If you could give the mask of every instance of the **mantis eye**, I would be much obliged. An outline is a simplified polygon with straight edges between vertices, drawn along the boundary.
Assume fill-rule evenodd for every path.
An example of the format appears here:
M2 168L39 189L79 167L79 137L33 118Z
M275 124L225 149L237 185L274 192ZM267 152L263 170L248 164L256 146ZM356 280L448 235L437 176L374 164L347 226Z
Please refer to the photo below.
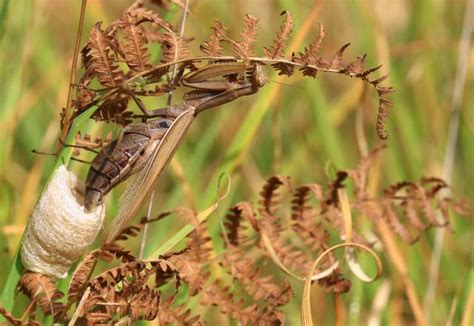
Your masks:
M166 120L163 120L159 122L159 127L164 128L169 128L171 124Z

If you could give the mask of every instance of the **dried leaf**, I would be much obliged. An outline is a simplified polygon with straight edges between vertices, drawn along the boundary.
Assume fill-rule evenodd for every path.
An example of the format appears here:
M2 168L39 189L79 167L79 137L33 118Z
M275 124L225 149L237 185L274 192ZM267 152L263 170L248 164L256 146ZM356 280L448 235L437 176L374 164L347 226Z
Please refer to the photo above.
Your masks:
M308 46L304 48L304 52L293 58L293 61L307 65L300 69L304 76L316 77L318 71L315 67L321 63L321 58L318 56L321 45L326 35L324 26L320 23L319 36L311 42Z
M341 63L342 65L343 56L344 52L350 44L351 43L346 43L348 44L343 45L336 53L329 66L332 69L339 70L343 69Z
M207 55L212 57L217 56L222 56L223 47L221 44L225 38L225 29L220 21L215 21L215 26L211 29L213 29L213 33L208 41L204 41L200 48L203 53Z
M294 74L295 69L294 65L289 64L284 62L278 62L276 63L271 65L277 72L278 70L278 75L283 75L290 76Z
M123 72L118 68L116 53L113 51L111 46L112 42L108 35L101 30L101 23L99 22L91 30L87 45L83 50L83 61L88 74L92 76L96 76L102 85L108 87L113 87L119 85L123 80Z
M64 304L56 301L65 296L57 288L54 281L49 277L43 274L27 271L22 276L19 283L19 291L27 295L32 300L36 300L44 314L56 317L60 316L65 307Z
M78 265L72 275L69 285L67 293L68 297L68 305L70 305L74 302L78 302L81 298L86 288L88 283L96 264L97 260L97 251L93 251L86 256L82 260Z
M243 40L239 42L232 42L232 50L237 56L245 59L256 54L254 53L255 45L252 44L257 41L257 31L259 27L258 24L258 18L247 13L244 20L244 26L243 30L240 34Z
M287 304L293 296L293 292L289 283L286 280L283 288L271 279L274 277L270 275L265 277L260 272L253 260L245 257L245 250L233 246L229 247L222 260L222 265L228 269L235 280L241 283L244 287L247 293L253 297L255 301L262 300L266 300L268 305L276 305L278 306Z
M128 311L125 315L131 319L131 322L135 322L139 320L153 320L157 317L159 309L160 295L156 290L150 289L147 285L142 291L132 294L128 300Z
M121 17L124 22L123 33L124 31L125 41L122 47L122 51L127 64L132 71L137 73L145 71L151 68L150 55L147 48L148 40L143 26L135 25L135 17L132 17L130 11Z
M173 62L185 59L190 57L189 45L189 41L171 31L164 33L162 45L163 57L163 63L169 62Z
M284 16L284 21L281 26L279 31L276 36L270 49L264 47L264 52L267 57L273 59L279 59L285 57L285 50L292 31L293 27L294 20L291 13L284 10L280 15ZM284 70L280 70L281 73Z
M215 282L204 288L202 292L201 304L206 306L211 305L217 306L222 313L240 321L242 325L247 325L248 321L253 325L283 325L284 317L281 311L270 309L266 307L260 307L255 304L245 307L243 300L234 301L234 296L230 293L228 288L222 288L218 282Z

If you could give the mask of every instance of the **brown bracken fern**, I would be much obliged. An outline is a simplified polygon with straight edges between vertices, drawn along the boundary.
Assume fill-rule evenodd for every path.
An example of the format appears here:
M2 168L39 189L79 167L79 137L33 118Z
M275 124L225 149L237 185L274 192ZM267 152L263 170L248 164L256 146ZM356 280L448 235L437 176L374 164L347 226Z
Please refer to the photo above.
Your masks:
M85 70L76 87L75 112L73 118L92 106L99 104L93 116L97 120L119 123L123 125L130 123L133 115L130 103L131 98L138 102L142 96L159 96L168 92L170 87L168 80L171 66L176 65L178 73L173 87L179 87L181 77L189 69L193 70L204 64L217 64L221 62L243 62L250 65L257 64L271 67L283 75L291 76L299 69L304 76L316 77L323 72L340 74L360 79L374 87L379 95L379 109L376 128L378 136L383 139L387 137L384 125L391 103L386 96L394 90L390 87L379 85L387 77L374 78L370 76L380 67L368 69L364 67L365 55L359 56L354 60L346 62L343 55L349 44L342 46L332 57L326 58L319 54L326 32L321 24L319 35L301 52L289 55L285 53L293 28L293 18L290 12L282 12L283 22L271 46L263 48L264 56L258 56L256 44L258 40L258 18L251 15L245 15L239 41L229 36L222 22L216 21L209 38L199 46L204 56L193 55L190 48L190 39L183 38L174 31L172 26L157 13L144 7L142 1L138 1L130 7L115 21L105 28L99 22L94 26L82 51L82 60ZM160 59L153 59L148 49L158 44L162 50ZM99 83L100 87L95 86L95 80ZM70 125L63 121L62 126ZM225 54L229 50L231 55Z
M439 178L422 178L418 182L404 181L388 186L378 197L370 196L367 185L368 172L383 148L377 148L369 153L354 170L340 171L327 185L311 184L293 187L286 176L271 176L262 187L257 206L245 200L230 208L225 217L222 231L223 253L218 254L204 225L198 224L196 212L182 208L150 218L143 218L138 224L127 227L113 241L91 252L82 259L72 275L66 295L58 290L54 281L44 275L28 272L23 275L18 289L32 300L27 316L20 320L0 307L0 313L13 324L38 324L36 308L59 323L96 324L110 324L125 320L130 323L140 320L157 320L161 323L196 324L205 323L200 308L214 306L222 313L244 324L272 325L285 323L282 308L294 298L292 282L304 279L316 258L329 248L345 241L348 236L338 191L344 188L350 189L350 207L354 215L374 223L385 223L405 242L412 243L429 227L444 227L449 225L448 213L451 208L465 214L472 211L464 203L437 196L448 185ZM97 106L92 117L97 120L127 125L135 117L130 102L140 103L140 97L165 95L172 87L181 87L180 78L188 71L203 65L236 62L269 66L281 75L291 76L298 70L305 76L316 77L322 72L339 74L360 79L374 87L378 94L379 108L376 130L380 138L387 138L384 125L391 103L386 96L394 90L381 84L387 77L370 77L378 68L364 68L366 54L346 63L343 55L349 44L343 45L332 57L326 58L319 55L326 33L321 24L318 36L307 45L302 52L287 54L286 50L293 28L293 18L290 12L282 12L283 22L271 45L263 49L264 56L257 56L258 19L250 14L245 16L239 40L233 40L219 20L215 23L210 37L199 46L204 56L194 55L190 49L190 40L179 36L170 24L157 13L144 7L138 0L106 28L99 21L92 29L82 53L83 73L76 86L73 120L88 109ZM122 243L127 240L138 236L145 225L158 221L171 215L180 215L195 227L183 249L142 260ZM329 252L312 278L328 292L343 293L350 290L351 283L340 257ZM110 141L110 137L94 139L86 135L76 139L76 145L91 148L100 147ZM351 232L351 241L372 247L375 242L365 239L359 223L354 223ZM160 58L153 58L149 49L156 44L162 49ZM175 64L179 73L171 87L169 82L171 69ZM71 121L62 121L62 127L71 126ZM163 8L167 7L163 1L153 1ZM174 0L179 6L184 7L181 1ZM285 206L285 198L291 202Z
M113 242L91 252L78 264L71 278L65 302L60 299L64 297L51 279L43 275L30 272L23 274L19 289L32 300L28 322L35 324L36 316L34 306L38 305L43 314L53 316L56 322L70 322L72 317L76 323L113 323L125 318L128 322L157 319L162 323L201 324L206 322L190 302L194 296L201 307L215 306L222 313L245 324L275 325L284 323L284 316L280 308L293 300L294 292L290 281L299 275L306 275L312 261L325 250L344 241L346 237L338 190L351 185L350 206L353 214L376 223L385 223L404 241L411 243L428 227L443 227L449 224L447 212L451 208L461 213L471 214L472 210L464 203L436 195L448 185L438 178L423 178L418 182L399 182L388 187L375 197L368 196L367 177L382 148L377 148L363 158L354 170L339 171L327 186L311 184L294 187L287 176L273 176L263 184L256 207L249 202L241 202L230 208L224 220L222 236L224 245L222 254L216 255L204 225L198 223L196 212L181 208L149 218L144 218L137 224L124 229ZM144 260L125 247L122 242L137 236L146 224L161 220L171 215L182 216L195 227L183 249ZM318 284L329 292L342 293L350 290L351 284L339 258L330 253L314 276ZM367 246L374 244L363 237L358 223L354 223L351 233L352 241ZM0 311L9 321L19 325L23 321L0 309ZM103 261L110 267L102 272L97 268ZM434 211L438 207L442 213L442 218L436 217ZM183 295L184 284L189 294ZM290 205L284 204L286 198L290 199ZM268 271L269 264L277 267ZM215 268L220 268L220 272L214 275Z

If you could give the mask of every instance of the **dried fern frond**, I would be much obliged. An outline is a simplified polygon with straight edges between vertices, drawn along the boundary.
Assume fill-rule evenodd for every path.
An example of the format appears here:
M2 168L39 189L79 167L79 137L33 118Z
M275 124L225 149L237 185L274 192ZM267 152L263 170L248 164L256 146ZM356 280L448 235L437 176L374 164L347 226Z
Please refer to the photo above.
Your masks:
M380 146L371 150L365 157L361 158L357 166L354 170L350 170L346 171L349 177L353 179L354 183L354 194L357 200L363 200L368 197L367 190L367 181L369 170L375 163L385 146Z
M124 314L130 318L130 322L135 322L139 320L154 320L158 315L159 310L160 294L155 290L146 286L141 291L133 294L128 298L128 311Z
M309 204L310 199L313 194L316 196L320 204L323 200L322 193L322 187L318 185L309 185L296 188L293 195L291 211L291 226L297 236L301 238L311 251L316 254L325 250L328 248L329 234L328 229L323 224L321 210Z
M257 210L248 202L240 202L229 210L225 221L224 254L214 255L206 228L198 222L195 211L182 208L174 210L195 227L184 249L153 260L141 261L118 242L138 234L144 225L161 219L170 213L166 212L151 218L144 218L137 224L126 229L115 241L87 255L74 272L69 288L67 306L57 302L62 295L51 280L37 274L27 273L20 288L38 303L46 315L54 314L57 321L68 321L67 309L76 305L78 322L105 323L158 319L162 323L201 323L200 317L192 314L187 301L176 302L181 284L187 284L190 296L195 296L202 306L216 306L220 312L244 323L259 324L283 324L284 318L279 306L287 304L293 298L293 291L288 282L278 282L278 275L263 273L260 263L262 259L276 261L302 275L306 274L314 257L334 245L332 241L345 241L345 227L339 195L348 182L353 182L353 195L348 203L353 212L362 217L366 216L375 223L385 223L403 240L410 243L416 240L421 232L429 227L442 227L447 225L447 210L454 205L451 199L437 195L449 186L437 177L423 178L416 182L404 181L388 186L380 196L368 196L367 177L381 150L376 148L360 161L355 170L339 171L327 187L315 184L291 188L288 177L276 176L269 178L262 188ZM329 254L318 271L318 284L329 292L344 293L350 290L351 282L344 275L335 255ZM98 259L119 264L93 277L94 267ZM350 241L368 246L368 241L357 233L358 223L353 223ZM284 201L286 193L281 190L289 190L291 219L285 218ZM229 278L215 276L210 269L218 263ZM174 287L168 287L170 293L164 294L161 286L174 283ZM302 249L295 244L301 244L296 235L307 247ZM440 219L437 208L446 216ZM5 317L15 323L15 317ZM293 230L295 237L287 235Z
M95 318L100 318L106 320L110 320L115 315L122 317L127 316L131 321L144 320L154 320L158 315L158 309L160 298L160 294L156 289L149 287L148 283L151 276L156 276L158 272L168 272L173 269L169 263L163 260L145 261L134 261L125 263L96 276L90 283L91 294L84 305L84 312L88 317L92 314ZM100 314L95 317L94 313Z
M144 22L148 22L152 23L157 27L165 31L169 32L173 30L173 28L171 24L160 16L158 13L152 10L145 8L142 1L138 1L130 8L129 8L128 12L134 19L133 24L138 25Z
M117 245L116 241L121 241L126 240L130 238L136 237L145 226L145 225L153 223L159 221L168 216L173 212L169 211L166 211L159 214L155 217L147 218L149 217L144 217L136 224L134 224L128 227L123 229L115 238L113 242L116 246ZM106 249L107 247L103 248Z
M176 269L179 273L180 278L184 280L188 285L192 295L194 295L201 291L205 287L210 274L210 273L204 269L203 264L207 261L200 258L208 256L209 250L210 249L205 247L210 240L208 237L200 238L198 233L193 236L191 241L192 245L187 247L188 248L179 254L174 254L167 257L166 258Z
M156 86L168 72L170 67L175 64L179 65L178 70L194 69L196 63L207 60L212 64L220 61L233 62L245 62L249 64L269 65L281 75L291 76L297 68L306 76L316 77L320 72L336 73L360 79L374 87L379 95L379 104L376 127L378 136L384 140L387 136L384 125L392 104L387 96L394 88L380 85L387 77L374 78L370 77L379 67L368 69L364 68L365 55L357 57L353 62L344 63L343 55L349 44L345 44L330 58L325 58L318 53L326 34L324 28L321 24L319 34L303 51L285 59L285 51L293 26L293 18L290 12L283 12L284 20L271 46L264 49L265 56L261 57L255 56L255 43L258 38L258 18L251 15L245 15L240 41L235 40L226 35L222 22L216 21L212 35L199 46L207 57L192 56L189 47L189 39L178 36L169 23L154 11L144 8L143 2L138 1L128 9L103 32L98 24L91 32L88 44L83 51L83 60L86 70L81 80L75 102L78 113L93 104L100 97L96 91L89 88L91 80L96 77L107 90L119 88L105 98L94 118L126 125L129 121L130 115L128 109L128 96L119 96L123 89L133 93L137 96L160 96L167 92L165 83ZM149 47L150 41L160 43L163 56L159 65L150 62ZM222 42L227 42L230 46L233 56L225 56ZM118 70L120 62L128 63L129 71ZM154 91L144 90L143 85L154 85ZM152 28L145 28L142 23L151 23ZM180 75L174 82L180 86Z
M52 315L55 317L59 317L62 313L65 307L63 303L57 302L65 295L58 290L54 281L50 277L43 274L32 272L25 272L22 276L20 280L18 289L32 300L35 300L45 315Z
M247 258L245 256L245 250L234 246L228 247L221 261L222 266L228 269L233 278L241 284L242 284L247 294L253 297L254 301L265 300L268 305L274 305L278 306L287 304L293 298L293 292L290 284L286 281L282 287L273 280L273 275L263 276L256 265L253 259Z
M225 29L221 22L217 21L216 20L215 25L212 29L213 29L213 33L210 37L208 41L204 41L200 46L201 51L208 56L213 57L223 56L223 47L221 44L225 38Z
M244 247L254 242L254 239L251 239L243 233L248 229L246 222L256 231L259 231L257 220L251 204L247 202L240 202L228 210L225 220L224 225L226 229L225 240L229 242L230 245Z
M350 177L354 184L355 200L352 206L355 210L359 211L370 218L376 223L382 220L386 222L389 227L407 243L412 243L418 239L417 235L412 234L408 228L413 227L418 232L423 231L430 227L441 227L448 226L449 222L448 217L440 208L448 205L449 198L438 198L437 195L441 190L447 187L446 183L442 180L438 178L422 178L419 182L407 181L400 182L393 184L385 189L382 196L374 198L370 198L367 191L367 178L371 165L373 165L378 155L384 147L378 147L371 151L366 157L362 158L357 168L354 170L345 171L345 175ZM342 186L345 177L334 183L333 184L333 189L344 187ZM406 218L406 222L402 219ZM436 213L437 208L439 213Z
M96 265L97 261L97 250L90 252L86 257L85 256L82 260L78 265L72 275L71 280L69 284L67 295L68 295L68 306L74 302L78 302L81 298L89 282L89 280Z
M285 50L291 34L293 29L294 20L291 12L283 11L280 16L284 16L284 21L281 26L279 31L276 36L271 47L269 48L264 47L265 56L272 59L276 59L285 58Z
M169 62L174 62L190 58L191 54L189 48L189 40L182 37L171 31L164 33L163 38L162 47L163 57L162 62L166 63Z
M132 71L138 73L149 69L153 66L150 62L150 55L147 48L148 41L145 30L142 26L135 24L136 20L136 17L132 17L130 12L127 12L127 14L122 16L122 20L124 21L124 25L123 29L125 41L122 47L122 51L124 55L125 61Z
M86 87L86 85L89 85L93 77L86 74L82 77L88 77L80 80L76 89L76 93L73 102L73 104L76 109L76 111L81 112L89 108L92 103L97 95L97 92ZM91 78L90 80L87 78Z
M132 112L124 112L127 110L130 99L129 95L123 92L118 92L112 96L108 97L105 101L100 104L98 108L94 113L93 118L99 121L104 121L116 123L122 126L129 124L132 120L130 118Z
M217 306L221 312L226 315L230 315L233 319L238 320L244 325L247 325L249 322L254 325L256 324L263 325L282 325L284 321L284 317L281 311L270 309L272 308L261 307L255 304L252 304L246 307L243 300L234 300L234 296L230 293L228 288L223 288L217 281L204 288L201 294L202 295L200 303L205 306L211 306L209 305Z
M123 72L118 68L116 54L112 49L112 42L108 35L102 30L100 22L95 25L91 31L86 48L83 51L83 60L87 73L91 76L96 76L101 84L106 87L113 87L119 85L124 79Z
M199 316L194 316L190 309L186 308L186 304L172 305L175 301L168 301L166 302L160 302L159 309L158 319L160 324L165 324L176 323L179 325L203 325L199 321Z
M300 69L304 76L316 77L318 72L317 66L327 67L320 56L318 56L321 46L326 34L324 26L321 23L319 26L319 36L312 41L308 46L304 48L304 52L292 58L294 62L300 63L305 65Z
M247 14L244 19L244 26L242 32L240 33L242 40L238 42L232 42L232 51L239 57L246 59L254 54L255 45L253 43L257 41L257 37L258 33L257 31L259 27L258 24L259 19L257 17Z
M280 176L275 176L268 179L262 188L260 195L260 201L259 199L260 208L259 210L260 214L265 215L269 217L275 214L278 206L280 202L279 195L277 192L281 186L286 186L290 191L291 189L290 183L288 177Z

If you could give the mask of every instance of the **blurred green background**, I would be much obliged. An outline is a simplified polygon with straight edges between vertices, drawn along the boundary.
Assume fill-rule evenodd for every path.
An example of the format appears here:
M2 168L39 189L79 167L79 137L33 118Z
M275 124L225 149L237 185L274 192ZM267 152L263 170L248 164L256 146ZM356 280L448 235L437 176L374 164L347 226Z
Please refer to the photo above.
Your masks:
M262 46L269 46L280 23L280 12L290 10L295 18L294 37L313 12L315 18L305 44L318 33L318 22L325 25L327 33L322 53L331 56L343 43L352 42L345 56L349 59L368 52L368 67L383 64L382 72L391 72L387 83L397 90L391 97L394 103L387 128L390 134L380 168L380 187L402 180L417 180L422 176L443 176L443 166L458 60L459 46L466 7L465 1L435 0L312 1L296 0L190 0L191 14L186 24L185 37L195 37L191 48L198 54L198 46L209 34L214 21L219 18L236 38L246 12L260 17L260 36L257 53L262 54ZM231 172L232 188L226 206L243 199L254 200L264 180L274 174L290 175L295 184L315 182L325 184L328 164L341 169L354 167L361 155L361 145L358 141L356 122L362 124L369 149L379 143L375 133L376 95L371 88L362 102L363 83L341 76L323 74L315 80L298 75L281 81L286 85L271 82L258 93L202 114L193 125L177 155L176 159L160 182L154 204L156 212L181 206L203 209L215 198L218 174L223 170ZM70 69L81 1L52 0L14 1L3 0L0 9L0 260L0 285L4 282L25 225L55 161L55 157L32 154L31 149L54 152L59 133L59 114L66 101ZM458 325L466 309L473 309L468 299L473 293L473 222L452 216L453 233L445 233L435 299L428 312L429 320L436 324L451 320ZM372 305L383 284L391 288L382 308L382 322L387 325L413 321L402 284L394 269L387 262L385 279L369 285L355 281L352 291L343 297L346 323L365 324L372 310ZM467 58L466 79L460 105L461 115L451 183L454 195L472 199L474 194L474 91L474 57L471 44ZM399 248L406 260L410 278L422 303L427 293L431 255L435 240L435 231L430 229L414 247L399 243ZM131 1L89 0L82 44L96 21L110 22L130 5ZM153 227L148 244L150 253L186 222L171 219ZM333 321L334 309L331 297L316 293L315 316L329 322ZM298 298L286 310L289 325L299 321ZM114 213L123 184L108 197L109 217ZM88 166L73 162L69 168L84 177ZM173 6L167 17L177 25L180 18L180 10ZM157 107L157 101L149 100L146 105Z

